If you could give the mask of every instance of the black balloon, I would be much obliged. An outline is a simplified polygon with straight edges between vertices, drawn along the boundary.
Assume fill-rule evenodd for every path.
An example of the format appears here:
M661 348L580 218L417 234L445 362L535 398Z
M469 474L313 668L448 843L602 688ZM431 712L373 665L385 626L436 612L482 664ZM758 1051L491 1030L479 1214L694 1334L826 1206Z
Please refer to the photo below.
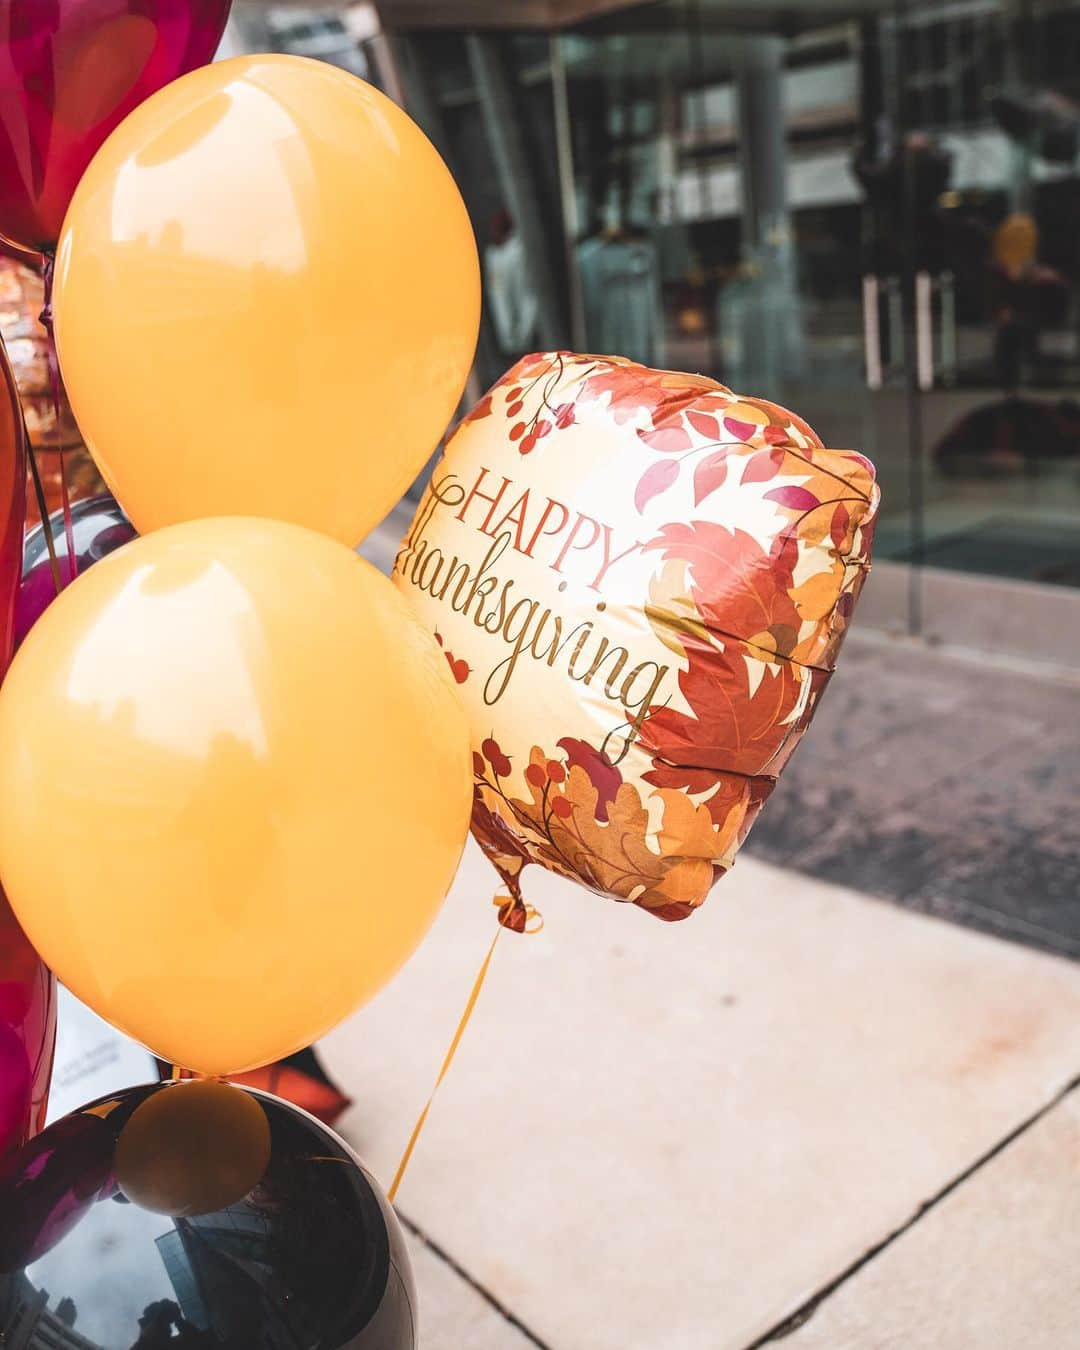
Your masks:
M136 532L114 499L108 494L78 501L71 507L72 533L78 575L101 559L136 537ZM16 602L14 640L17 648L30 629L56 596L45 527L40 522L24 536L22 578ZM49 517L49 529L57 559L62 583L67 584L72 578L71 567L67 557L67 540L63 512L58 510Z
M60 1345L88 1350L339 1350L416 1350L415 1292L403 1233L381 1189L340 1139L308 1114L263 1092L220 1083L161 1083L125 1090L70 1115L0 1162L0 1346Z

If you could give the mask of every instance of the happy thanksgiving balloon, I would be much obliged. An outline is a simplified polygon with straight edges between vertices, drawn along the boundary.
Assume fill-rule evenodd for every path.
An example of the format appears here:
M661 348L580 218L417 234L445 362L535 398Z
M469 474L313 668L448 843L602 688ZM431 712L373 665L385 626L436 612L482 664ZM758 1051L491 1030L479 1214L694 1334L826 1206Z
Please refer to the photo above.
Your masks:
M554 353L523 358L476 406L452 436L395 561L395 580L439 639L468 709L474 748L474 834L511 889L503 923L523 925L519 872L531 861L668 920L687 917L729 865L821 698L868 567L878 496L872 464L856 453L827 449L803 420L766 400L742 397L703 377L653 370L616 358Z

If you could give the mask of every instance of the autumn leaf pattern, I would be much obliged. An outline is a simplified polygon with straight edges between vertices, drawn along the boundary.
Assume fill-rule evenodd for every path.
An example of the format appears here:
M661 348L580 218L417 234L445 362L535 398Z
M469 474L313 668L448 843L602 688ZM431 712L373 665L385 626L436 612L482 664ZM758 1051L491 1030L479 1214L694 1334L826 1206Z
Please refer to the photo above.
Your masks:
M803 419L767 400L741 396L701 376L653 370L620 359L561 352L528 356L516 365L465 419L464 428L484 419L484 464L500 465L499 454L526 458L531 488L571 502L570 487L544 477L546 463L562 454L562 433L575 427L574 472L583 455L582 430L601 425L618 439L627 472L610 467L610 516L637 532L644 577L639 609L621 598L623 626L651 635L673 672L661 698L647 708L622 759L610 759L604 734L582 735L589 723L550 727L522 706L516 745L485 730L474 749L475 794L472 831L519 901L521 870L532 862L669 921L692 914L731 861L809 723L826 685L866 574L879 496L872 466L861 454L827 448ZM446 651L452 670L473 691L469 665ZM594 476L603 468L592 462L579 471Z

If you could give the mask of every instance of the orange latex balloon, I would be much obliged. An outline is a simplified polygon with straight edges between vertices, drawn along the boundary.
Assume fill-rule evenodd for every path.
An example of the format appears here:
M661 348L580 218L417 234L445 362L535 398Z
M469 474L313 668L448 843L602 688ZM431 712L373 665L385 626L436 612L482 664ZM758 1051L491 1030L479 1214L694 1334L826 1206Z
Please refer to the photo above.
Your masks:
M141 533L183 520L235 512L295 521L355 545L397 501L435 447L460 398L473 356L479 317L479 271L475 243L461 197L438 154L406 114L376 90L342 70L299 57L260 55L229 60L194 71L158 92L132 113L98 151L71 202L59 246L52 301L59 355L73 412L108 484Z
M414 950L438 909L459 860L472 794L466 721L445 658L388 580L340 544L297 526L252 519L220 518L188 523L138 539L97 564L62 593L28 635L0 691L0 877L27 935L61 980L94 1010L168 1060L213 1075L246 1070L306 1046L372 995Z

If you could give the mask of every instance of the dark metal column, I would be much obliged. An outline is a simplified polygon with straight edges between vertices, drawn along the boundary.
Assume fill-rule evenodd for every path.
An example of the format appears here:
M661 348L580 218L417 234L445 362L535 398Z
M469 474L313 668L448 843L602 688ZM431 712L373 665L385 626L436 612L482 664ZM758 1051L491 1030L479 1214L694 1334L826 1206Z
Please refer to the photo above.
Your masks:
M739 138L738 149L742 204L743 291L736 324L740 330L741 376L748 382L747 393L773 389L782 393L786 382L803 374L805 351L795 268L794 246L787 197L788 166L783 100L785 39L769 35L744 38L735 49Z
M497 38L474 33L466 36L467 55L480 105L486 135L500 188L522 242L528 283L537 298L539 333L543 347L553 349L565 345L567 326L553 279L556 274L533 179L529 169L505 60Z
M787 202L787 161L782 92L784 40L772 35L745 40L741 46L738 76L739 158L743 200L742 213L744 244L756 248L776 242L778 236L790 237Z

